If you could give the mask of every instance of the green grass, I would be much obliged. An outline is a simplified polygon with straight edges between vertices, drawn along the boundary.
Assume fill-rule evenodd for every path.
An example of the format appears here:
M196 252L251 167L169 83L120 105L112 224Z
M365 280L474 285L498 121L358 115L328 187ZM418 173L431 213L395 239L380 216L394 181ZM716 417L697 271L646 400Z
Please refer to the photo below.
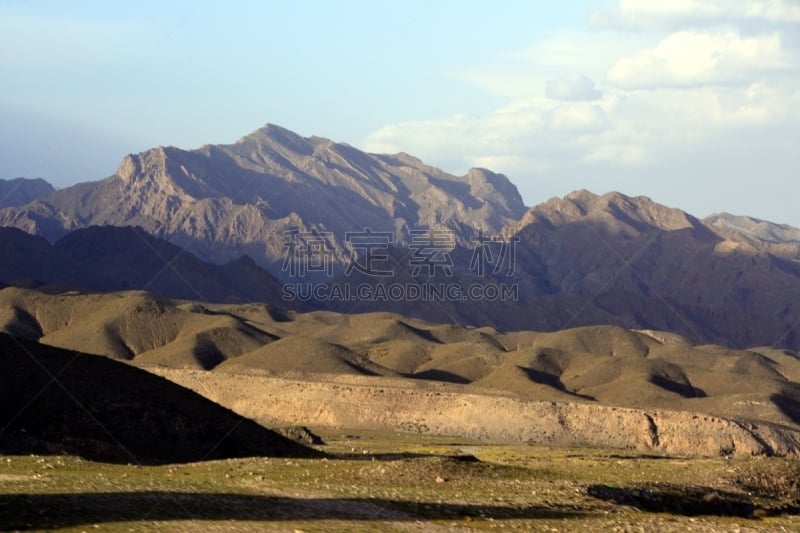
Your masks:
M67 531L229 530L387 531L420 524L483 530L506 529L535 530L606 530L613 527L666 531L736 529L737 525L755 529L800 529L796 508L800 467L786 459L697 459L650 456L604 450L486 445L459 439L406 434L323 432L327 445L320 447L335 457L328 459L277 459L255 458L160 466L113 465L60 456L0 456L0 530L60 528Z

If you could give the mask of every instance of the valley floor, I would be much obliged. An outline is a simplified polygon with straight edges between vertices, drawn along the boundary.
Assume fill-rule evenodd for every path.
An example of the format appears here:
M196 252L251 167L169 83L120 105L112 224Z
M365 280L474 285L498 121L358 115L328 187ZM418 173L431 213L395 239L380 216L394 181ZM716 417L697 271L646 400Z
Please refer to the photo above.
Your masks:
M786 531L800 529L798 477L800 466L790 459L691 459L593 449L484 444L462 439L383 432L321 432L327 444L319 447L330 455L325 459L254 458L159 466L111 465L62 456L0 456L0 530L60 529L67 531L261 531L408 531L512 529L546 531Z

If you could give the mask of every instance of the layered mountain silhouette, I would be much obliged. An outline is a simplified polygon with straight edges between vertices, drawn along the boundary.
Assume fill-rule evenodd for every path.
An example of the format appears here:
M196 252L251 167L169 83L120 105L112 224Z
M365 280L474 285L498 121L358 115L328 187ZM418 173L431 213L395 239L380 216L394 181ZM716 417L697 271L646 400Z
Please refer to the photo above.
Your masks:
M731 241L750 244L757 249L793 261L800 260L800 229L784 224L778 224L746 216L739 216L726 213L718 213L705 218L703 222L711 227L720 235Z
M704 222L721 230L748 236L758 241L779 244L800 244L800 229L784 224L778 224L746 216L739 216L726 213L718 213L705 218Z
M423 282L430 284L451 284L466 288L473 284L517 286L516 298L509 300L440 299L432 302L377 300L336 302L334 307L341 311L394 311L431 320L493 326L505 330L554 330L594 324L613 324L629 328L674 331L696 341L742 347L759 345L793 347L800 346L800 307L800 267L795 243L765 238L731 225L716 226L717 217L704 222L680 210L663 206L645 197L630 197L617 193L597 195L587 191L577 191L562 198L555 198L531 209L518 221L503 230L507 242L515 241L514 274L486 272L481 276L467 268L477 251L457 248L450 253L455 265L450 276L440 271ZM361 276L338 281L354 286L409 282L413 269L410 250L398 250L391 259L397 274L389 278ZM764 235L791 235L791 228L762 223Z
M38 238L3 230L4 263L0 265L0 282L29 277L40 282L73 284L94 290L149 289L173 297L212 301L262 301L281 306L319 306L343 312L392 311L434 321L497 327L503 330L553 330L595 324L614 324L628 328L674 331L696 342L711 342L735 347L772 346L800 348L800 229L722 213L702 220L644 197L578 191L527 209L507 177L482 169L472 169L465 176L455 177L405 154L374 155L318 137L305 138L277 126L268 125L233 144L186 150L168 147L126 157L113 177L52 192L25 205L0 208L0 225L16 227ZM446 297L429 300L372 297L284 299L278 279L286 286L309 282L378 288L400 283L510 288L510 299ZM303 240L315 239L334 267L315 277L294 277L286 267L287 231ZM388 234L383 262L391 268L392 276L348 270L354 258L365 257L346 237L365 228ZM485 247L497 263L499 243L514 243L504 268L475 268L483 236L493 239ZM420 248L417 230L448 231L452 239Z
M246 255L223 265L216 265L202 261L190 253L166 241L153 237L138 227L119 227L105 226L86 228L69 233L52 245L42 237L34 236L14 228L0 228L0 252L4 260L0 263L0 282L28 286L50 286L51 290L62 291L72 288L106 291L134 289L146 289L171 297L192 299L211 302L256 301L279 301L281 296L281 284ZM295 307L304 308L299 302Z
M723 231L682 211L660 205L645 197L631 198L614 192L600 196L579 190L562 199L555 199L531 209L513 231L520 240L518 266L532 279L546 279L549 288L539 293L537 299L546 312L550 329L593 323L614 323L624 326L676 331L696 340L737 346L770 345L797 346L800 292L800 265L791 246L781 249L737 231ZM535 294L535 288L522 292Z
M53 185L42 179L36 179L16 178L10 180L0 179L0 207L21 206L48 195L54 191Z

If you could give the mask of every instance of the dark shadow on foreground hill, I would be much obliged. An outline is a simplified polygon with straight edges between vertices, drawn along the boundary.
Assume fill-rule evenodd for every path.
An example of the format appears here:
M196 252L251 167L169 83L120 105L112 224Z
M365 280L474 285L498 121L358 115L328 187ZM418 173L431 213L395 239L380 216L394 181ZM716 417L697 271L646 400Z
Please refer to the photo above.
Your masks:
M153 491L68 494L0 494L0 529L52 529L108 522L192 520L200 521L207 520L270 521L303 520L415 521L421 518L432 519L460 519L479 516L496 519L562 519L587 517L589 513L554 506L511 507L504 505L487 505L436 503L424 503L409 501L395 501L376 498L298 498L222 493L198 493Z
M763 516L786 514L796 515L800 510L796 505L786 505L769 508L760 507L754 503L750 497L739 493L722 491L706 487L694 487L669 484L650 484L646 486L624 487L615 487L604 485L590 485L587 489L587 495L602 500L634 507L642 511L656 513L666 513L687 516L723 516L749 518L757 518Z
M253 456L317 457L323 454L286 438L163 378L109 358L64 350L0 334L0 453L72 454L92 460L121 463L158 464Z
M800 424L800 399L784 391L784 392L771 395L770 398L773 404L777 406L782 413L796 424Z

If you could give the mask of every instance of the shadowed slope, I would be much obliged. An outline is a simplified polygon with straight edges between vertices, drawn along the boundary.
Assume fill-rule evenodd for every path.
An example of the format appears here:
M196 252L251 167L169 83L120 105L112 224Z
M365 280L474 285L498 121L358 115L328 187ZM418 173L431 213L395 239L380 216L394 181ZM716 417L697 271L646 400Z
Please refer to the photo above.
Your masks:
M138 227L93 226L71 232L52 245L42 238L8 227L0 227L0 252L4 260L0 263L0 280L20 285L20 280L25 280L25 286L66 286L99 291L132 290L136 289L147 290L175 298L186 298L216 302L264 301L302 309L307 307L301 302L284 302L281 298L282 285L269 273L245 255L221 265L204 262L190 252L161 239L151 236Z
M109 359L54 348L0 334L0 449L5 453L68 453L111 462L148 463L186 462L209 459L263 455L309 457L319 454L239 416L191 391L136 368Z

